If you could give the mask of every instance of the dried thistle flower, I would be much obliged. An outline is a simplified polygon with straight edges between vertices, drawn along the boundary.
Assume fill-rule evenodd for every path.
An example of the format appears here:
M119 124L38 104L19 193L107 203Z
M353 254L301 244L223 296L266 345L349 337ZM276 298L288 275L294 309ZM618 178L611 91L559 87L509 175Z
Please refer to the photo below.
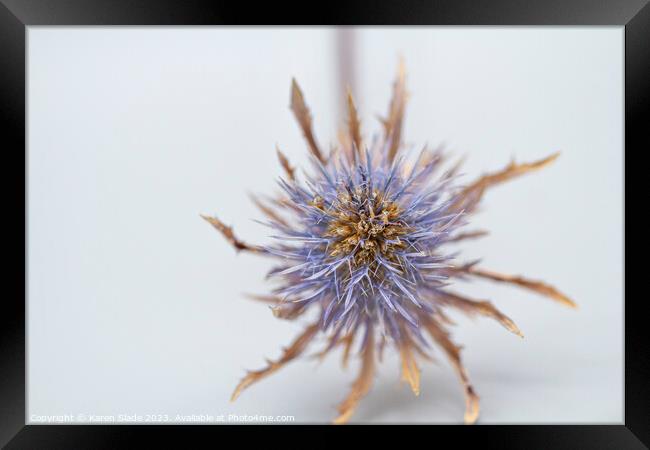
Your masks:
M277 155L287 178L278 181L284 194L266 202L254 197L253 201L268 218L267 225L274 230L274 245L249 245L236 237L231 228L214 217L203 216L239 251L246 251L276 258L281 262L268 274L281 282L271 296L255 296L259 300L271 303L276 317L293 320L312 309L318 309L318 318L284 350L281 357L259 370L249 372L234 390L233 401L250 385L271 374L302 354L319 333L327 335L327 345L318 354L324 356L339 346L343 346L343 364L347 364L354 342L358 341L361 369L348 396L340 403L335 423L344 423L349 420L360 400L371 388L376 363L386 346L394 348L401 358L402 379L408 383L415 394L419 395L420 375L417 358L427 359L433 342L441 348L458 374L466 399L465 423L475 423L479 413L479 401L461 361L460 347L451 340L446 327L452 323L444 313L448 307L468 314L490 317L518 336L523 336L514 322L489 302L469 299L447 288L454 278L477 277L516 285L539 293L570 307L576 306L568 297L547 284L517 276L501 274L477 267L477 262L456 263L456 254L448 250L450 244L483 236L485 231L461 231L488 188L546 166L557 158L557 153L535 162L519 164L512 162L503 170L485 175L465 187L456 184L458 165L442 172L446 155L440 150L423 149L410 164L401 139L403 120L407 98L404 69L401 63L387 117L383 121L383 134L365 143L352 96L348 93L348 130L340 135L340 144L326 156L317 143L312 127L312 118L301 91L294 79L291 89L291 108L306 139L315 173L299 181L287 158L277 148Z

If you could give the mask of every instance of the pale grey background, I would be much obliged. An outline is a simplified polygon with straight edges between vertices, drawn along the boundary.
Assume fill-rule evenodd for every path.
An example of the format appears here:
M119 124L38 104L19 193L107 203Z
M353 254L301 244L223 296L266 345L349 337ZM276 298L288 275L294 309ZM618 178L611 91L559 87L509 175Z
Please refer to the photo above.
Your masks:
M341 121L336 29L226 28L28 28L28 422L33 415L78 414L289 414L299 422L329 422L355 375L356 366L342 372L337 354L321 364L302 359L248 390L232 405L227 399L246 368L260 368L264 357L276 357L302 325L275 320L265 306L242 298L242 292L266 293L264 275L271 262L234 252L198 214L216 213L249 241L264 241L268 231L250 220L259 216L245 192L270 192L280 171L273 152L276 142L295 164L306 162L305 147L288 107L291 76L298 78L315 117L317 136L324 145L333 140ZM473 225L490 229L490 237L464 245L466 258L483 257L485 267L544 279L561 288L581 305L577 312L516 288L479 282L464 287L467 294L490 299L517 323L527 338L520 340L490 320L468 320L456 314L455 340L465 345L464 359L482 402L481 423L621 423L623 419L623 301L622 294L623 28L441 28L364 28L347 34L356 59L356 96L365 131L380 130L374 115L385 112L399 53L405 57L411 94L406 120L405 139L415 145L445 143L467 157L466 180L504 166L513 155L520 161L537 159L560 149L563 155L553 166L490 191ZM414 422L459 423L465 406L454 372L441 354L438 365L422 364L422 393L417 399L398 380L397 360L390 358L382 364L374 388L353 417L358 422Z

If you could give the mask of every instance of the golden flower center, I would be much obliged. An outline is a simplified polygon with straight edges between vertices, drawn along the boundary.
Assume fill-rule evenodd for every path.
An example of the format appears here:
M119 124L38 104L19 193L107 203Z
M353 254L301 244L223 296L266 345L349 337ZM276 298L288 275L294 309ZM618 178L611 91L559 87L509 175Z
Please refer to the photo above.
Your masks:
M351 254L353 264L358 265L366 264L371 265L375 264L377 257L381 255L386 260L394 260L394 250L404 248L406 244L399 237L408 231L408 227L400 221L400 208L396 203L384 200L378 190L368 193L359 188L352 192L342 192L333 206L332 218L328 226L326 235L335 238L329 248L330 256L337 257Z

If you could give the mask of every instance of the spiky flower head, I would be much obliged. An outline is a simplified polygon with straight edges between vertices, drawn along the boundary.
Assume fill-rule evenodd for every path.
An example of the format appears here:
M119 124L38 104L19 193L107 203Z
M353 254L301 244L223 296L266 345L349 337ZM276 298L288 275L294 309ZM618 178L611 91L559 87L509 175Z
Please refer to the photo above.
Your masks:
M277 150L285 175L279 182L282 194L268 203L253 199L268 219L266 223L272 230L272 243L261 246L251 246L237 239L231 229L214 217L206 217L236 248L276 258L280 263L268 273L280 283L271 296L256 297L272 303L276 317L292 320L315 308L318 318L284 352L280 359L257 371L249 372L236 388L233 399L245 388L302 354L320 331L328 337L322 356L338 346L344 346L344 365L356 340L361 360L361 371L348 396L340 405L336 423L347 422L358 402L370 390L376 358L389 345L400 355L402 377L417 395L419 391L419 370L416 356L426 359L434 342L442 349L458 373L466 398L465 422L472 423L478 418L479 402L460 360L460 348L451 341L446 327L451 323L445 314L446 308L455 308L471 315L477 314L491 317L515 334L522 336L516 325L489 302L472 300L452 291L450 285L455 277L481 277L514 284L540 293L569 306L575 306L573 302L549 285L517 276L505 275L479 268L476 262L461 263L451 244L485 235L483 231L463 231L465 226L487 188L550 163L557 154L529 164L510 163L504 170L483 176L466 186L457 181L458 164L445 168L446 155L440 150L423 149L412 156L401 143L402 125L407 97L404 70L400 67L383 132L367 143L363 140L352 96L348 93L348 131L341 134L341 142L325 157L313 135L311 116L298 85L293 81L291 92L291 107L309 147L313 172L299 179L285 156Z

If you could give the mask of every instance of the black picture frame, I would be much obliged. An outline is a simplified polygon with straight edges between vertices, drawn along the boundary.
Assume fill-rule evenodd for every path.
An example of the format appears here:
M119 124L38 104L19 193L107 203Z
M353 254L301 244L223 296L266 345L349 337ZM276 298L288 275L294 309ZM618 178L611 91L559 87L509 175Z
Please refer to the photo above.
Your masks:
M5 162L4 191L19 194L5 197L5 211L17 212L6 216L5 223L10 229L4 236L23 236L24 247L16 250L21 266L9 258L5 284L16 288L16 294L5 293L2 306L0 390L0 443L8 448L129 448L146 435L147 442L184 443L195 436L219 444L217 434L240 427L222 426L48 425L26 425L25 337L27 221L25 189L27 177L25 161L26 149L25 91L26 61L26 27L33 25L251 25L273 22L280 24L349 25L612 25L625 26L625 155L640 154L650 148L646 115L650 104L650 6L647 0L492 0L404 1L396 2L344 1L333 3L304 4L299 10L295 4L272 2L250 5L242 1L100 0L0 0L0 106L4 157L16 158L10 163ZM422 443L441 443L448 439L460 444L471 444L485 448L572 448L632 449L650 446L650 367L647 348L641 343L648 342L648 328L643 310L644 297L635 297L625 302L625 419L622 425L437 426L433 433L423 425L404 432L424 431L428 436ZM272 434L283 433L284 443L296 427L267 427L263 430ZM350 433L359 427L322 427L322 433ZM624 211L610 212L626 214L628 202L624 199ZM628 166L626 157L624 179Z

